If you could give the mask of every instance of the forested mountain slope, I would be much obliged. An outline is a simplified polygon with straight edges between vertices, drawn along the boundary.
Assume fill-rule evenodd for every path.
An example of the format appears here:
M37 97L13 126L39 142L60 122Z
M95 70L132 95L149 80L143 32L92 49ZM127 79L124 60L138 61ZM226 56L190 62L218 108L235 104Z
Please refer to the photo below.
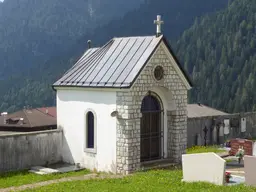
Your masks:
M199 20L196 20L194 24L190 29L185 31L177 44L177 51L179 58L181 58L187 70L191 73L196 86L191 92L191 102L200 102L231 112L250 111L256 109L256 21L256 1L250 0L235 0L226 10L210 16L206 16Z
M1 76L0 85L0 110L12 111L21 108L26 105L31 105L34 107L54 104L54 93L50 86L65 70L71 66L87 47L86 43L88 39L92 39L92 46L98 46L103 44L114 36L127 36L155 34L155 27L153 22L157 14L161 14L165 22L163 30L166 36L174 43L185 29L189 28L193 23L196 17L211 13L226 7L228 0L193 0L147 0L138 8L129 12L123 17L119 19L114 19L109 23L104 25L100 18L104 17L113 12L122 13L124 6L128 7L127 2L129 2L129 7L133 1L126 1L122 0L127 5L115 7L116 4L108 7L102 4L103 0L91 0L90 3L94 2L93 6L101 8L97 15L95 11L91 11L88 1L54 0L37 1L38 0L8 0L0 5L0 39L4 39L0 44ZM94 27L95 22L101 27ZM10 4L17 2L14 7ZM110 0L116 2L120 0ZM87 28L92 25L92 29ZM8 14L13 12L14 15ZM92 14L97 16L91 17Z
M7 77L9 74L24 72L32 66L35 66L39 63L43 63L50 59L53 56L59 54L67 49L74 41L95 28L108 22L112 19L123 16L128 11L138 7L143 0L107 0L50 0L7 0L0 4L0 57L1 65L0 75L2 79Z

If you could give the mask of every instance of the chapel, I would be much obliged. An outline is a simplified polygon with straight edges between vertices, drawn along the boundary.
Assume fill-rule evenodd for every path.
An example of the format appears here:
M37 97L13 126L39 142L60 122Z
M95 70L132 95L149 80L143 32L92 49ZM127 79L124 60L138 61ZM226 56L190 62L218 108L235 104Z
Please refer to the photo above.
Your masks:
M187 91L192 88L192 83L171 48L166 38L161 32L161 15L154 22L157 26L157 31L155 35L149 36L115 37L101 47L87 49L81 57L53 86L56 91L57 113L57 127L63 130L63 142L62 157L64 162L75 164L93 170L124 174L128 174L140 169L144 164L167 160L174 163L181 163L181 155L185 153L187 141Z

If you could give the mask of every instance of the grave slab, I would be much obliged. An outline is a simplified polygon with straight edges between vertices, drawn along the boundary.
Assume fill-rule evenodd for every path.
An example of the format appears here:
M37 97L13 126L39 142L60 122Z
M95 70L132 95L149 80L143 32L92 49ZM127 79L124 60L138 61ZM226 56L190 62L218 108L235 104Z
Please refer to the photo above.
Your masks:
M253 147L253 156L256 156L256 142L254 142Z
M31 170L29 170L29 172L42 175L45 174L62 173L70 172L75 171L83 170L85 168L80 168L74 165L64 164L58 164L56 165L52 165L52 167L48 167L36 166L31 168Z
M226 161L214 153L200 153L196 154L186 154L182 155L182 160L183 180L181 181L188 182L207 182L219 185L224 185L225 181L225 175Z
M251 156L253 152L253 146L254 142L250 140L242 139L233 139L229 142L231 143L231 148L230 155L235 155L237 152L239 148L239 146L243 147L244 151L245 151L245 155L249 155Z
M245 178L241 176L234 175L230 175L233 177L231 179L230 177L230 182L226 184L229 186L236 185L237 185L245 183Z
M244 163L245 179L245 183L248 185L256 187L256 157L252 156L249 156L245 155L244 158Z

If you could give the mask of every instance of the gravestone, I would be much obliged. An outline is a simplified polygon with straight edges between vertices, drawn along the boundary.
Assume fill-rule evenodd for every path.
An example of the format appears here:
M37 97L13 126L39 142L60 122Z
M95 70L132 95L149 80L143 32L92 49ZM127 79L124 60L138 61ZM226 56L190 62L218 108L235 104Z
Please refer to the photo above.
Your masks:
M256 165L255 167L256 163L256 157L252 156L244 156L244 163L245 179L245 183L248 185L256 187Z
M197 154L186 154L182 155L182 160L183 180L181 181L188 182L207 182L219 185L223 185L225 182L225 176L226 161L216 154L214 153L199 153Z
M216 144L217 144L217 136L218 138L217 133L217 128L218 127L214 126L213 133L213 143Z
M197 145L200 146L202 145L202 139L200 134L198 134L197 137Z
M230 124L229 119L225 119L224 122L224 126L225 124L224 129L224 135L228 135L230 132L229 128L230 130Z
M242 133L246 132L246 118L242 118L241 121L241 131Z
M253 147L253 156L256 156L256 142L254 142Z
M237 152L239 148L240 147L238 146L243 147L245 154L246 155L252 156L253 148L253 146L254 142L250 140L242 139L233 139L230 141L231 145L230 155L235 155Z
M224 128L222 124L219 129L219 143L222 144L224 143Z

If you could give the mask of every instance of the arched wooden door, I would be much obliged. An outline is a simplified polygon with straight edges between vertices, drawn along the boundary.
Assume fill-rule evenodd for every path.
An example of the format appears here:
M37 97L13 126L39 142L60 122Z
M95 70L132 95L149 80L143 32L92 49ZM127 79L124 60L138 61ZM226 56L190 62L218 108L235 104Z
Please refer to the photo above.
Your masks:
M154 96L149 94L149 95L145 96L142 102L141 111L142 115L141 122L141 141L140 145L141 153L141 162L146 161L156 160L161 158L161 141L162 135L161 124L161 120L162 112L160 103L158 99Z

